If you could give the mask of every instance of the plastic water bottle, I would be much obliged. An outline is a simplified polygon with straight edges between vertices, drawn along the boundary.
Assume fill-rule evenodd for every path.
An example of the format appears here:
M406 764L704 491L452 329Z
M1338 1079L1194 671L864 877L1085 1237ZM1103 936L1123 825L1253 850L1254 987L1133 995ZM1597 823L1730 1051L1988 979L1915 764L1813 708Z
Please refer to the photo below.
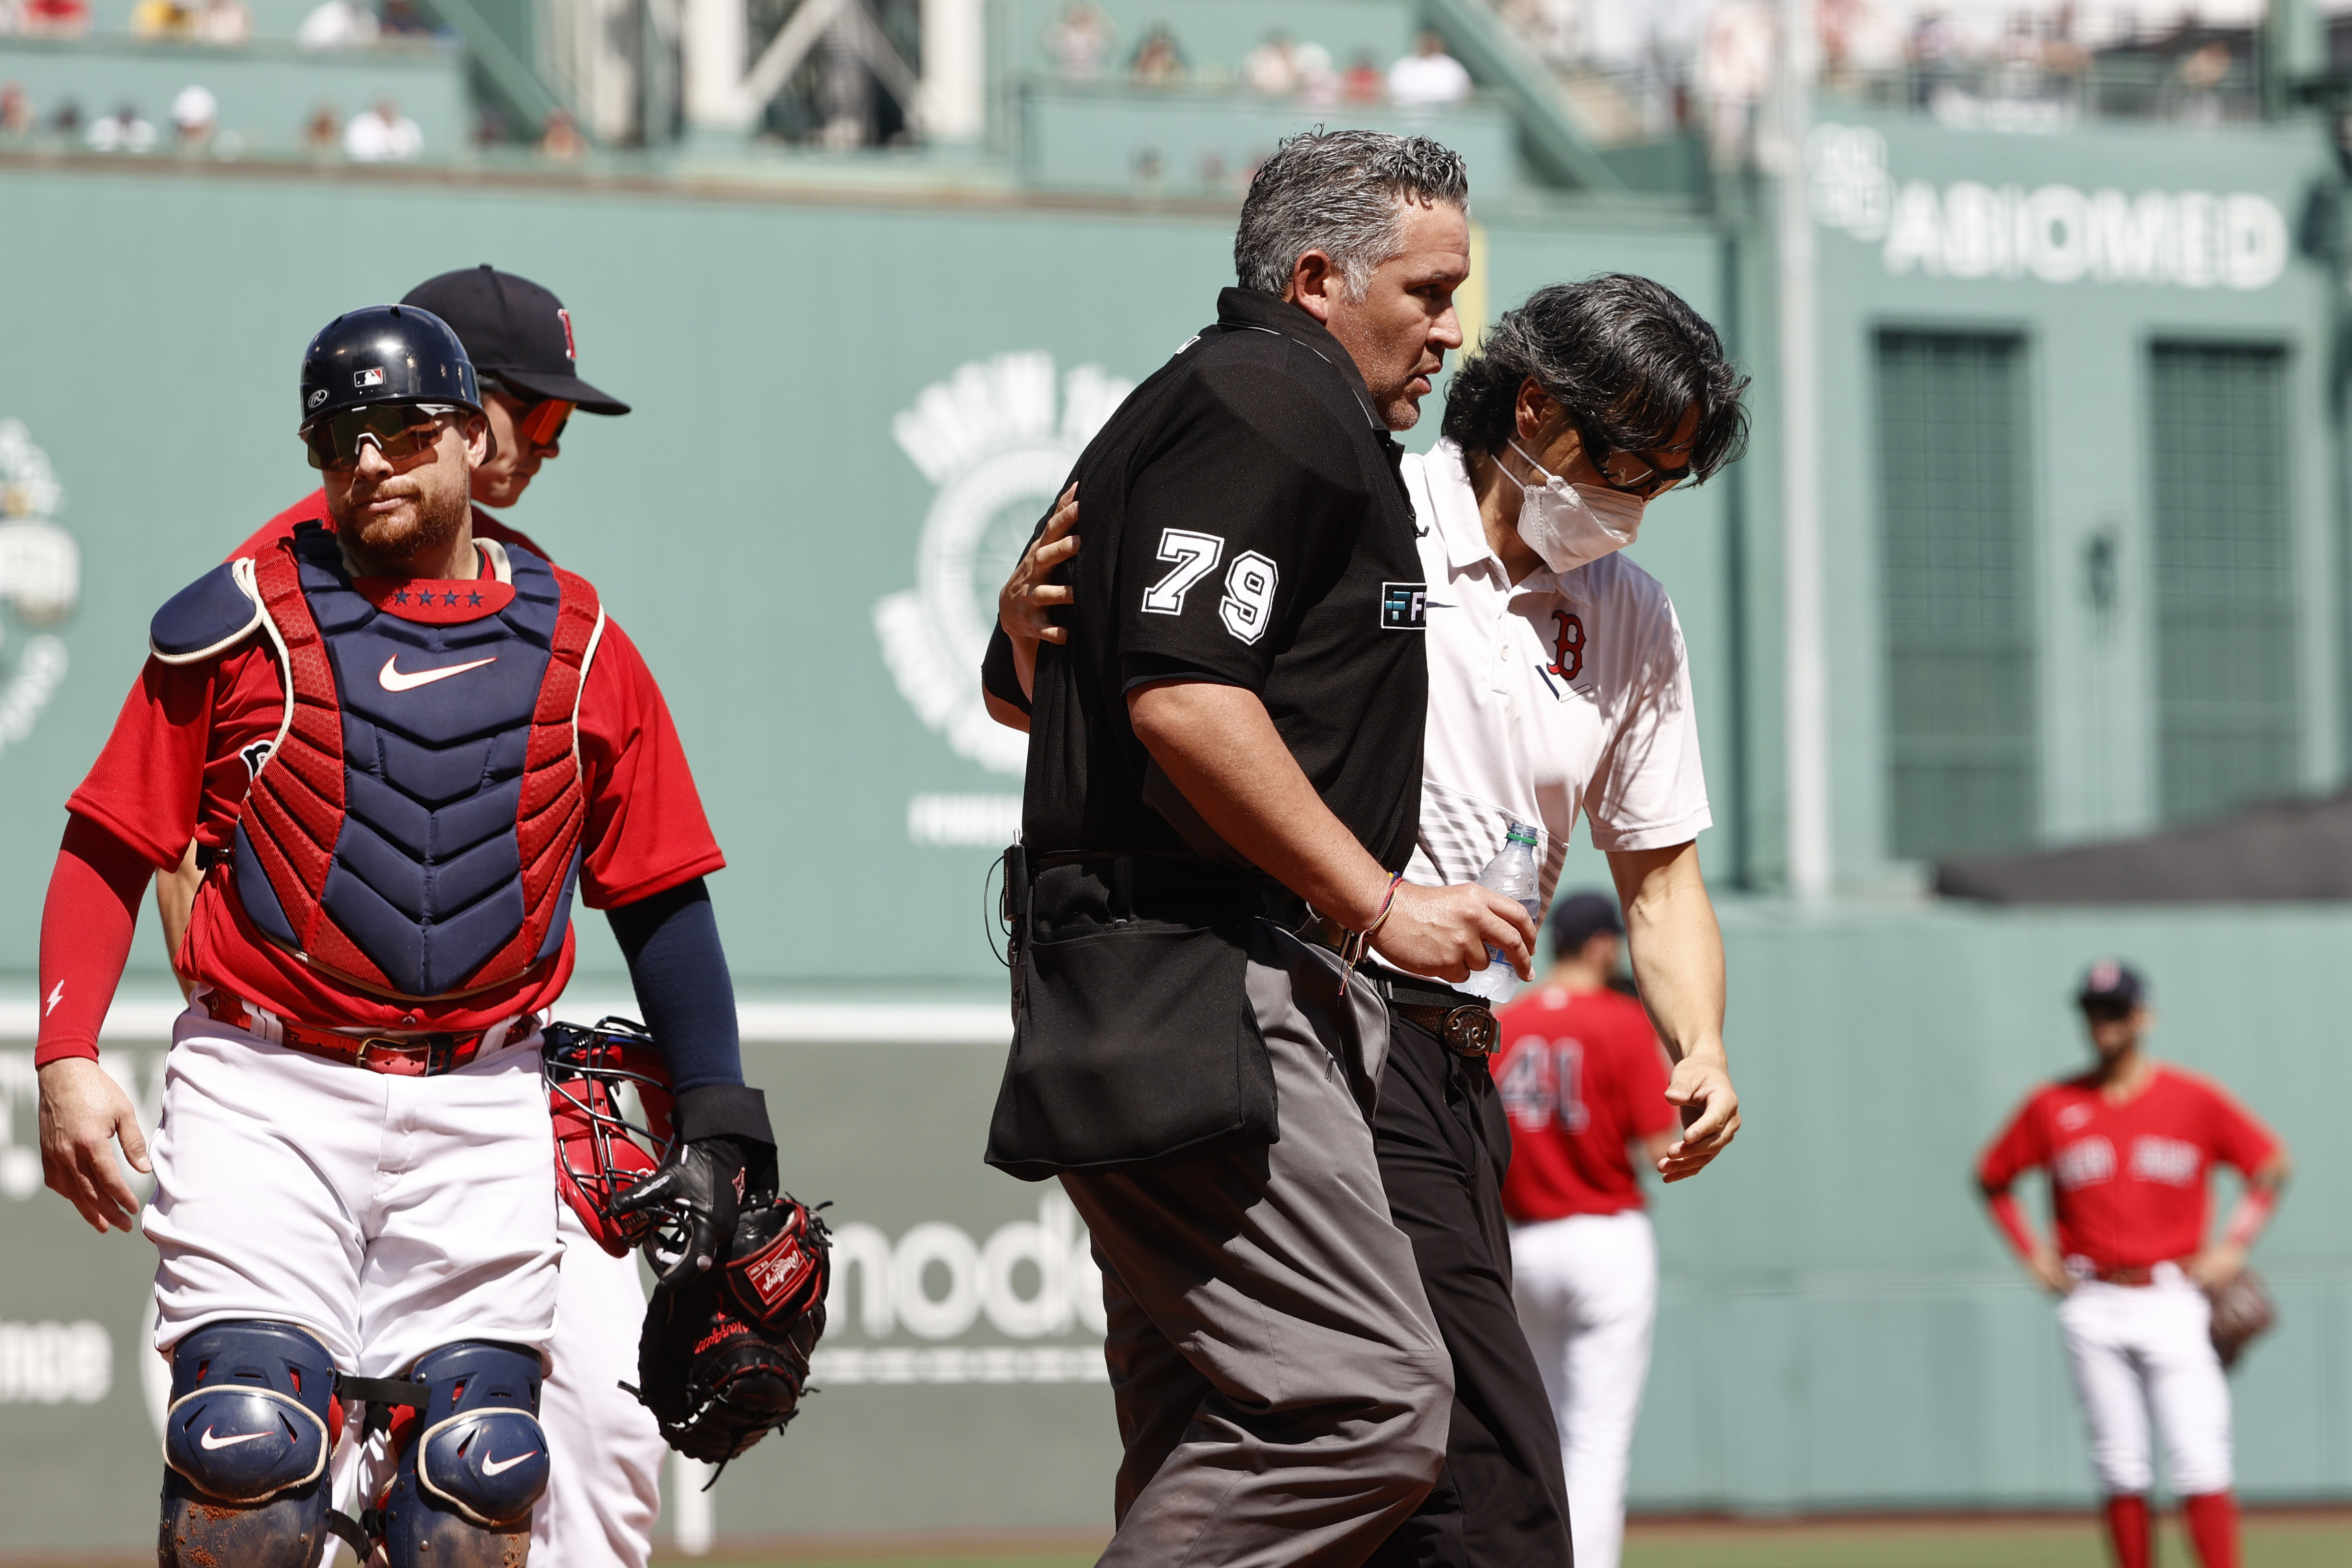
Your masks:
M1533 854L1538 839L1536 829L1513 822L1507 827L1506 845L1475 879L1478 885L1519 902L1533 921L1540 918L1538 869ZM1509 1000L1521 983L1510 961L1491 944L1489 967L1469 977L1456 988L1498 1005Z

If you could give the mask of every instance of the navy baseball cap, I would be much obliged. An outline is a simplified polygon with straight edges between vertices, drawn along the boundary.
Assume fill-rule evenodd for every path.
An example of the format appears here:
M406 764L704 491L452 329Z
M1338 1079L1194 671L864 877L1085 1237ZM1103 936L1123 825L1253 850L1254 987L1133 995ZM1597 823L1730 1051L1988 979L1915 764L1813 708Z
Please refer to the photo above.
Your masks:
M484 384L499 383L526 399L567 401L586 413L618 416L630 413L630 406L578 377L572 318L554 294L531 280L481 266L439 275L412 289L402 303L425 309L447 322L464 344Z
M2084 975L2076 994L2077 1004L2086 1005L2095 1004L2128 1008L2141 1005L2147 1000L2147 989L2142 977L2127 964L2116 959L2102 959L2090 966Z
M1603 932L1622 936L1624 929L1614 899L1594 890L1569 894L1556 900L1547 921L1555 954L1561 956L1578 952L1591 937Z

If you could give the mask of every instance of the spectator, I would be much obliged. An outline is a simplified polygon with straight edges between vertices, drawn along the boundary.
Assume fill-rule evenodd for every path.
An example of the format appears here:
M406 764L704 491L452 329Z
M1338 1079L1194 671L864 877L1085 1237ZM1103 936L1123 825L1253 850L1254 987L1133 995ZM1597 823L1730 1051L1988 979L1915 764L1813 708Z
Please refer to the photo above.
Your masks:
M1388 83L1390 100L1402 108L1431 108L1450 106L1465 100L1472 94L1473 83L1465 68L1444 51L1444 45L1436 31L1424 29L1418 37L1415 52L1396 61L1390 69Z
M1276 29L1244 57L1241 68L1243 81L1251 90L1269 98L1287 97L1298 89L1300 81L1295 47L1287 33Z
M1163 89L1181 86L1187 73L1187 63L1166 23L1155 23L1139 43L1130 63L1130 75L1135 86Z
M1370 51L1359 50L1343 79L1343 96L1349 103L1370 104L1381 102L1384 96L1384 79Z
M68 97L53 111L48 123L48 130L58 138L70 141L79 133L81 122L81 111L77 100Z
M204 0L196 12L192 29L193 36L197 41L218 46L235 46L248 42L252 33L253 23L251 12L245 0Z
M1771 79L1778 26L1773 8L1757 0L1735 0L1716 6L1706 21L1698 69L1698 86L1711 114L1709 140L1713 158L1718 167L1736 167L1745 161L1749 145L1753 118Z
M0 84L0 141L20 142L33 130L34 117L29 101L20 85L12 81Z
M435 28L419 10L415 0L383 0L379 25L381 37L430 39Z
M341 128L339 112L332 103L322 100L316 105L301 133L304 148L315 158L331 158L339 152L341 144Z
M565 109L559 107L551 111L546 120L539 144L539 152L542 157L558 162L576 162L584 154L585 143L573 116Z
M374 14L351 0L324 0L302 20L295 37L299 47L309 49L330 49L362 47L374 43L379 27Z
M14 35L21 31L21 22L16 0L0 0L0 37Z
M198 153L206 149L212 141L216 127L218 108L215 95L202 85L190 85L177 93L171 105L171 117L179 148L185 153Z
M29 36L63 37L80 37L88 32L89 26L89 0L23 0L17 16L21 31Z
M414 161L423 152L423 135L415 121L402 115L395 101L389 95L379 97L371 109L353 118L343 132L343 148L346 157L360 163Z
M1299 94L1310 105L1327 106L1339 101L1341 88L1339 73L1335 69L1329 50L1319 43L1309 42L1298 45L1294 54Z
M130 30L134 38L152 39L182 37L188 36L194 18L194 12L173 0L136 0L131 14Z
M92 122L84 140L92 151L143 153L152 150L157 141L156 128L140 117L136 105L125 100L114 112Z
M251 37L253 24L251 12L245 0L203 0L196 11L192 27L192 35L197 41L218 46L236 46L247 42Z
M1110 26L1099 8L1085 0L1073 0L1045 32L1045 46L1059 74L1068 80L1089 80L1097 77L1110 50L1113 37Z

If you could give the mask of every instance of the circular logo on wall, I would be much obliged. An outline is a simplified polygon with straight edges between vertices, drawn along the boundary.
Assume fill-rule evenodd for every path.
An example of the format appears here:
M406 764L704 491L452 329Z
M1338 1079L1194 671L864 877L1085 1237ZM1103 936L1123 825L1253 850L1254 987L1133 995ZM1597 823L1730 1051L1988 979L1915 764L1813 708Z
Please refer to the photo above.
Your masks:
M74 539L52 520L66 500L47 454L33 442L24 423L0 418L0 752L26 740L67 673L66 646L54 633L72 614L79 601L80 555Z
M1026 737L987 716L979 669L994 621L997 593L1081 450L1128 394L1132 384L1085 364L1057 375L1051 354L1029 351L962 365L949 379L929 385L892 423L896 442L936 489L917 548L917 585L878 600L872 614L883 658L902 694L928 727L941 734L957 753L1000 773L1019 776L1025 768Z

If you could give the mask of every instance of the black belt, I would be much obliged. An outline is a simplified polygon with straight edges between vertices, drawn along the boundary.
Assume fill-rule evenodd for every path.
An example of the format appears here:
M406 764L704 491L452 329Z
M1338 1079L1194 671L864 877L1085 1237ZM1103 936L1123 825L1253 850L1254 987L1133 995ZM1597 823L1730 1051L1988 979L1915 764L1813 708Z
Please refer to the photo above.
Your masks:
M1483 1058L1491 1056L1499 1047L1499 1026L1487 1002L1438 983L1402 973L1378 964L1366 964L1361 970L1379 990L1393 1016L1427 1030L1457 1055Z

